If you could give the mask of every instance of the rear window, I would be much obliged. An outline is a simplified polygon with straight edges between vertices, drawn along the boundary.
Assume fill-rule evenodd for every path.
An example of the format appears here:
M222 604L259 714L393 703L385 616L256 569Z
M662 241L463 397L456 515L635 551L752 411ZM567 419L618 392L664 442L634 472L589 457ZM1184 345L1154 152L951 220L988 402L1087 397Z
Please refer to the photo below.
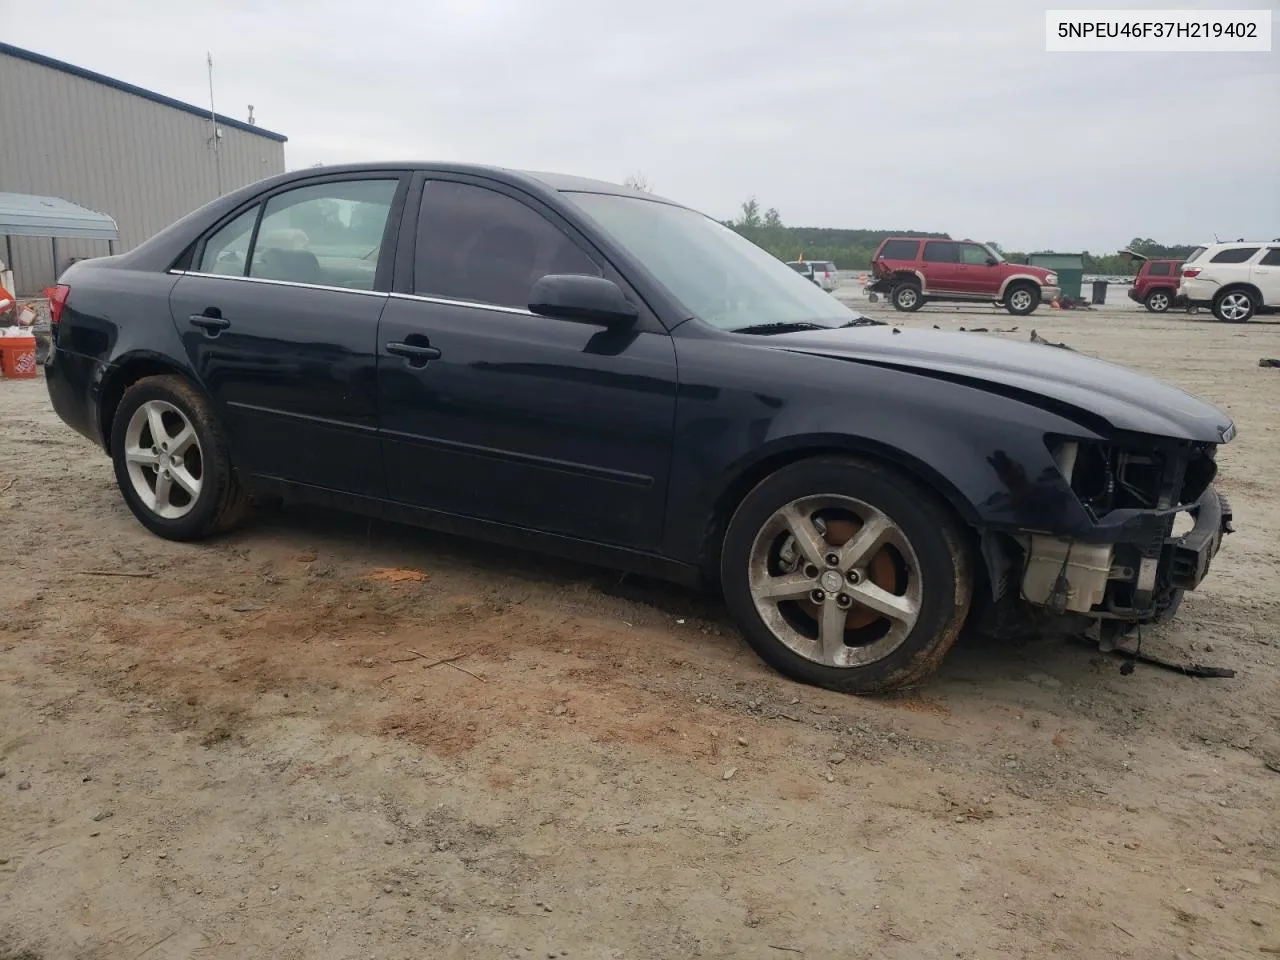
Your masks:
M1171 273L1171 265L1167 262L1156 262L1151 264L1147 275L1156 276L1169 276Z
M1207 248L1202 246L1196 248L1186 259L1185 263L1190 263L1194 261L1204 254Z
M833 272L836 270L834 263L827 261L819 261L814 263L815 270L820 270L824 272Z
M1225 263L1230 264L1243 263L1249 260L1261 248L1255 247L1232 248L1221 251L1211 258L1211 263Z
M917 259L919 248L919 241L911 240L888 240L884 244L879 256L883 259L913 261Z
M787 263L792 269L798 273L808 273L809 271L810 265L806 263L796 262Z

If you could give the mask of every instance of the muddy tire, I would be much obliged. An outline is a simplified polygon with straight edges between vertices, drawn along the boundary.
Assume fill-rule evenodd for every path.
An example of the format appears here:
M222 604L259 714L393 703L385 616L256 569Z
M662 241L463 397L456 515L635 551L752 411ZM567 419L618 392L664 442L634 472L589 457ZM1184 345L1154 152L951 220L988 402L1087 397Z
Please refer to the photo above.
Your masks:
M933 672L960 632L969 611L972 592L972 562L963 531L944 504L914 481L878 463L845 457L821 457L786 466L761 482L744 498L729 523L722 550L720 577L727 605L752 648L771 666L797 681L847 693L879 693L910 686Z
M903 282L894 287L891 293L890 298L894 308L902 312L915 312L924 304L924 298L919 285L912 282Z
M1004 300L1005 308L1012 316L1025 316L1034 312L1042 302L1040 288L1030 283L1018 283L1011 286L1006 292Z
M168 375L143 378L129 387L117 407L111 430L111 454L118 484L125 500L138 521L160 537L180 541L197 540L230 528L242 518L250 504L233 469L226 437L206 398L182 377Z

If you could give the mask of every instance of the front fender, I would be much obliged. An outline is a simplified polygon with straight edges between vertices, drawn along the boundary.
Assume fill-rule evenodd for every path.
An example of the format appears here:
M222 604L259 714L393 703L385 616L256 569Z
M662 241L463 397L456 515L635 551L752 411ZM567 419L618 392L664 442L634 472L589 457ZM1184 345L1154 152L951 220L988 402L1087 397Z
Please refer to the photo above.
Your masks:
M664 541L672 556L690 563L699 561L708 527L720 523L752 485L777 467L814 454L837 452L869 456L894 464L945 499L968 524L978 530L1033 530L1068 536L1083 534L1093 522L1058 470L1045 440L1047 433L1095 439L1096 434L1059 415L975 387L913 373L749 345L678 340L681 384L678 396L671 483ZM698 381L719 383L715 388L698 386Z
M1044 279L1038 276L1028 273L1016 273L1004 279L1000 285L998 299L1003 300L1010 285L1019 282L1030 282L1039 287L1044 286Z

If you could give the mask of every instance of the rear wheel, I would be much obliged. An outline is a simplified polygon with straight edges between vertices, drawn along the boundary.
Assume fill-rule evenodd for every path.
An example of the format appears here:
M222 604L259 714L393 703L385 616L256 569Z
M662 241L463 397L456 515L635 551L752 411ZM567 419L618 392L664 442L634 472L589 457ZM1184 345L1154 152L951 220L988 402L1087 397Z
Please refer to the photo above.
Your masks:
M229 527L242 517L249 502L233 472L225 436L206 399L180 376L158 376L141 379L127 389L117 408L111 430L111 451L118 484L130 509L142 524L159 536L178 541L196 540Z
M895 286L891 294L891 300L895 309L904 312L914 312L922 306L924 301L920 288L916 283L904 282Z
M1170 307L1172 303L1172 296L1167 290L1154 290L1146 296L1145 305L1150 312L1157 313L1162 313L1167 311Z
M1022 316L1029 315L1039 306L1041 299L1039 288L1027 283L1013 285L1006 293L1005 305L1008 312L1015 316Z
M753 648L771 666L799 681L845 692L874 693L905 687L930 674L955 640L967 615L972 591L969 553L954 519L930 493L895 472L871 462L835 457L809 460L783 468L760 483L742 502L729 524L722 555L721 574L727 605Z
M1213 302L1213 312L1217 319L1224 322L1241 323L1248 321L1256 311L1257 305L1254 297L1250 291L1242 289L1232 289L1220 293Z

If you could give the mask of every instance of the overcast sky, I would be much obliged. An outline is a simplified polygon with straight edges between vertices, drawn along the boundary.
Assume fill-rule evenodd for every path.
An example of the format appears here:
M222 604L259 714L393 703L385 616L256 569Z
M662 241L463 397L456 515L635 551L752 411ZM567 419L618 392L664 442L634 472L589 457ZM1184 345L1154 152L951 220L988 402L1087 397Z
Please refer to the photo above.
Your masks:
M208 104L205 51L213 52L218 111L243 119L251 102L260 125L287 135L287 166L378 159L448 159L575 173L616 181L642 171L658 192L725 219L752 193L792 225L937 230L1001 243L1006 249L1115 250L1137 234L1169 242L1280 237L1280 54L1046 54L1045 7L1160 7L1149 3L1038 4L1027 0L890 0L886 2L747 0L239 0L0 0L0 37L7 41L198 105ZM1198 9L1256 7L1277 10L1280 0L1196 0Z

